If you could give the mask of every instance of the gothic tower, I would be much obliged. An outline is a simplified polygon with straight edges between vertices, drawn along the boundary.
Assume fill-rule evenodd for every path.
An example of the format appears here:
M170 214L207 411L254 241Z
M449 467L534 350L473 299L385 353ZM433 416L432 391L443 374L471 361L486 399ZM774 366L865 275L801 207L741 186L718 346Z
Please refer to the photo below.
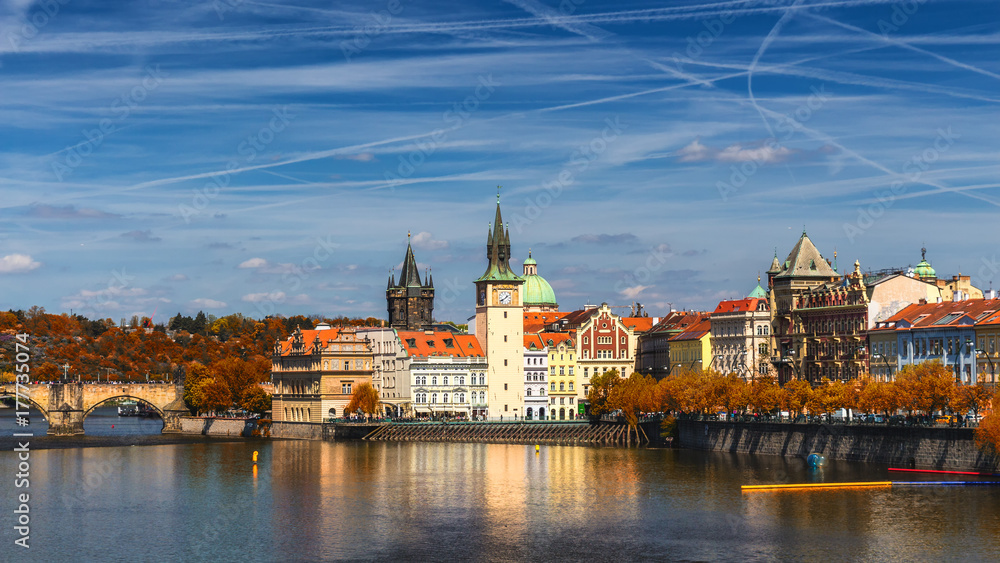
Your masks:
M432 278L428 273L426 283L422 283L420 278L412 248L409 241L402 267L398 286L395 280L394 273L390 274L386 294L389 325L393 328L400 330L420 331L429 329L433 321L433 310L434 290Z
M488 388L489 418L511 420L516 416L520 418L524 416L523 377L523 290L524 279L516 274L510 266L511 250L509 231L504 228L502 219L498 192L495 221L488 233L487 250L488 265L484 274L475 281L477 298L476 307L476 335L487 356L489 377L487 382Z

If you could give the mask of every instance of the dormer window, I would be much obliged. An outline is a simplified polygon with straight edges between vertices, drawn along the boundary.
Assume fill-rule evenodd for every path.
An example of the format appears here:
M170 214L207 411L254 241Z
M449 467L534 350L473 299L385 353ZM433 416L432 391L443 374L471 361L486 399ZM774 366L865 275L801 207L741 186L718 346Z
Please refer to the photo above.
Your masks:
M448 348L454 348L454 343L453 339L444 339L444 343L447 349Z
M416 347L416 343L415 338L410 338L408 339L407 340L407 345L411 347Z

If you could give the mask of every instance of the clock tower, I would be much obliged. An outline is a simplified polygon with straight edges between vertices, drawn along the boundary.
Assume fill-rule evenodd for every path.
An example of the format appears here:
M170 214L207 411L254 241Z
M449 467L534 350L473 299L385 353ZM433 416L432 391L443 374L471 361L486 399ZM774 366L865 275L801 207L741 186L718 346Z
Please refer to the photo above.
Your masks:
M503 226L498 192L495 221L488 233L487 250L488 266L485 273L475 281L476 289L476 335L487 357L489 371L488 382L488 397L489 419L499 420L502 415L504 420L523 419L524 391L523 372L523 279L512 270L509 263L511 252L509 233Z

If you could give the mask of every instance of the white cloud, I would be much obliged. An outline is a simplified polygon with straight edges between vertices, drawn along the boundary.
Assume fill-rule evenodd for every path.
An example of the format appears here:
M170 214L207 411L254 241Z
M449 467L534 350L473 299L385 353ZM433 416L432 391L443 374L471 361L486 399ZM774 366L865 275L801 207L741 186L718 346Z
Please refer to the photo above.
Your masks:
M251 258L239 264L237 267L241 269L256 269L257 273L272 274L289 274L287 273L297 274L303 271L302 267L291 263L272 263L262 258ZM312 270L320 269L313 267Z
M268 301L276 303L283 303L286 298L286 293L279 291L277 292L267 292L246 294L242 298L243 301L253 303L264 302Z
M449 247L448 241L442 240L434 240L431 233L423 231L412 237L411 242L414 247L430 250L438 250L445 249Z
M182 281L186 281L189 279L187 275L181 274L176 274L169 277L168 281L178 282Z
M225 302L207 298L199 298L191 300L187 305L192 308L211 309L224 308L228 306Z
M619 292L622 296L628 299L633 299L639 296L643 291L652 287L653 286L636 285L638 286L629 287Z
M36 269L41 266L41 263L34 260L30 255L20 254L11 254L0 258L0 274L6 274L25 273Z
M266 266L268 262L262 258L251 258L239 264L238 268L244 269L248 269L259 268Z
M681 149L677 153L681 162L696 162L713 161L723 163L755 162L759 164L771 164L785 162L798 152L779 145L761 145L748 147L738 144L734 144L722 149L711 147L701 144L700 140L696 139Z

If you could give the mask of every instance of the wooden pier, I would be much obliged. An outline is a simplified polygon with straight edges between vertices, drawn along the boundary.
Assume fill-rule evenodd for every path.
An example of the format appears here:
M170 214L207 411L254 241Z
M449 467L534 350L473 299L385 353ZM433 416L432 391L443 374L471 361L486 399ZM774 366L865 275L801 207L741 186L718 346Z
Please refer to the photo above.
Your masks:
M562 445L606 445L613 446L636 445L635 432L629 438L627 426L623 424L608 423L592 424L585 422L539 422L495 423L470 422L426 423L391 423L382 425L366 435L363 439L372 441L459 442Z

